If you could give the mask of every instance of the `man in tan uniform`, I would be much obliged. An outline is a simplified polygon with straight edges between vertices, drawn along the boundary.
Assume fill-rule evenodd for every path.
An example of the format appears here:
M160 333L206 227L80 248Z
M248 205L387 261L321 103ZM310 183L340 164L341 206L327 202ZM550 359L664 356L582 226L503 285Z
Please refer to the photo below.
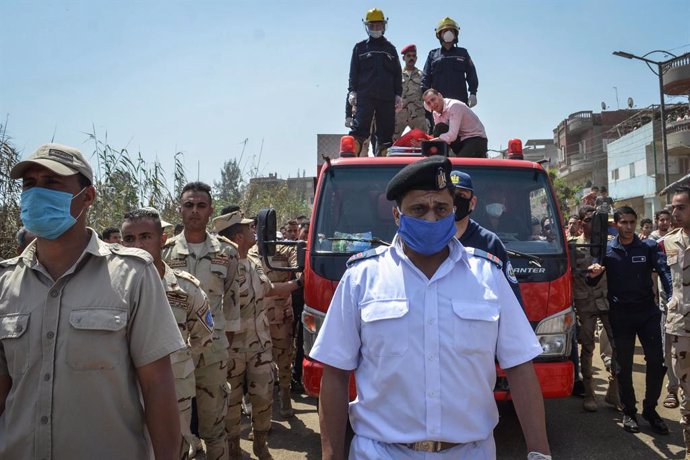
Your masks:
M195 372L196 382L196 395L199 433L206 445L206 455L209 460L227 459L227 440L225 432L225 420L229 390L227 382L228 344L233 332L239 330L240 323L237 278L237 251L232 245L207 232L206 228L213 211L209 185L199 182L192 182L184 186L180 198L180 210L184 229L182 233L168 240L163 248L163 259L172 269L183 269L196 277L201 283L202 289L208 296L214 323L213 343L208 351L202 352Z
M595 346L595 333L597 326L597 320L600 320L608 337L612 336L609 318L609 306L607 298L607 282L601 282L595 286L586 285L585 278L588 268L592 263L592 258L589 247L584 246L580 247L575 246L573 252L576 262L576 271L573 277L573 292L577 321L578 341L581 347L580 356L580 367L583 379L585 394L582 408L590 413L598 410L592 378L593 378L592 359ZM591 243L592 220L595 210L592 206L583 206L579 212L582 232L579 236L570 238L568 242L573 242L578 245L587 245ZM615 373L611 372L609 379L609 390L607 394L606 401L617 406L619 405Z
M267 444L267 437L271 422L273 382L270 328L263 299L267 296L276 295L288 295L299 286L296 282L278 283L274 285L264 274L261 266L247 258L249 250L256 242L253 225L253 220L244 218L241 211L236 211L214 218L214 227L217 233L229 239L237 245L239 256L238 278L241 310L241 328L234 335L230 345L230 360L228 368L228 378L231 388L230 400L226 425L231 460L241 459L239 438L240 434L241 404L245 379L247 383L249 400L252 405L253 452L261 460L272 460Z
M125 214L121 232L123 245L144 250L153 257L153 263L161 278L170 305L183 339L188 346L170 355L175 382L182 436L181 443L180 459L184 460L189 458L190 445L195 441L191 431L192 399L196 393L195 379L194 375L195 363L205 348L211 345L213 334L213 320L206 294L201 290L199 281L189 273L181 270L173 270L162 261L162 250L163 228L159 213L154 208L143 208Z
M671 336L672 358L672 364L682 390L682 398L680 402L681 419L686 449L686 460L690 459L690 189L687 185L676 189L672 199L672 215L678 227L663 238L662 242L671 272L672 280L672 296L667 305L668 310L665 327L666 333Z
M288 294L284 296L265 297L264 301L270 327L273 359L278 368L278 375L280 391L280 415L285 418L292 417L294 413L292 408L290 392L292 371L292 364L294 360L295 353L292 296ZM262 267L264 273L272 283L287 282L294 278L294 273L287 271L279 271L271 269L264 261L258 252L258 248L255 244L250 250L248 257L256 265ZM269 257L271 266L281 268L296 266L296 250L294 246L284 246L278 245L274 256Z
M429 129L425 114L422 97L422 72L415 66L417 59L417 51L416 46L412 44L407 46L401 50L405 66L402 70L402 110L396 113L395 118L395 131L393 139L399 139L406 127L413 129L419 129L425 132Z
M21 213L24 225L38 237L20 256L0 263L0 441L0 459L148 459L152 449L156 459L178 459L180 432L173 375L169 355L185 347L150 256L143 251L102 243L94 230L86 227L87 211L96 198L92 169L77 149L56 144L46 144L11 170L11 178L21 178L23 187Z

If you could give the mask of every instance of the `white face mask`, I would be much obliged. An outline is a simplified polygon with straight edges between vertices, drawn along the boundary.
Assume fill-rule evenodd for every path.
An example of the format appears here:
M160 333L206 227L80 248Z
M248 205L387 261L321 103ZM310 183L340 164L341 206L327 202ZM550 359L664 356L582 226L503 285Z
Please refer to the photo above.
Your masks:
M383 36L383 31L368 31L368 33L370 37L375 39L379 38Z
M453 42L455 38L455 34L452 31L448 30L442 34L442 38L445 43L449 43Z
M496 218L500 217L504 211L504 205L501 203L492 203L485 206L486 211L489 216Z

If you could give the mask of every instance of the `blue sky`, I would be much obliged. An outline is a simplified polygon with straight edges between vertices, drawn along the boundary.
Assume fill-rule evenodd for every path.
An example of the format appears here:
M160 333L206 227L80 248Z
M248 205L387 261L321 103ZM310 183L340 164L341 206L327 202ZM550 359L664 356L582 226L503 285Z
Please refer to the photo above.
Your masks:
M680 54L690 51L690 1L558 1L536 0L440 2L398 1L361 2L299 1L28 1L4 0L0 9L3 25L0 29L0 123L7 121L7 133L24 156L49 139L93 151L85 133L93 128L114 147L126 147L150 161L160 159L172 183L173 153L182 150L189 178L211 181L219 179L222 162L241 155L244 139L248 139L243 165L258 164L261 173L275 172L284 177L315 173L317 133L347 133L343 123L349 61L353 45L366 37L361 20L367 9L380 6L389 19L386 35L398 50L410 43L417 44L421 69L428 51L439 46L433 31L439 19L451 15L461 26L460 45L467 48L478 69L479 83L477 112L486 127L490 149L505 147L509 138L551 138L553 128L570 113L582 110L600 110L601 101L616 109L616 86L621 109L631 96L639 108L658 103L657 77L642 63L613 56L610 52L621 49L639 55L658 48Z

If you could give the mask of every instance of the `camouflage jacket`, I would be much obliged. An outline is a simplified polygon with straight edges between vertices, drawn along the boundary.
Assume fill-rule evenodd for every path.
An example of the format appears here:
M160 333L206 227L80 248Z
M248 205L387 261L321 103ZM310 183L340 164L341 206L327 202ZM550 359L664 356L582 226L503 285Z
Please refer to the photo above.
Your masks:
M680 336L690 336L690 243L687 234L680 228L674 230L666 235L663 240L663 245L667 258L667 263L671 272L673 294L667 305L668 313L665 327L667 333Z
M590 311L605 311L609 309L607 297L607 286L606 275L604 272L602 280L595 286L590 286L586 284L586 270L593 262L589 247L574 247L571 253L576 262L576 271L573 276L573 295L576 302L576 309ZM583 234L578 237L569 239L569 242L577 244L590 244L590 242Z

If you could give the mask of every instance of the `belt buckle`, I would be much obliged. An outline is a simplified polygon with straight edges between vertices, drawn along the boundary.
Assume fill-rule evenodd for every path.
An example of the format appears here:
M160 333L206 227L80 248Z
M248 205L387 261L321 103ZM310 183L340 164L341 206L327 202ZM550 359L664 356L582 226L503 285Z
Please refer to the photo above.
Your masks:
M427 452L431 453L436 452L436 444L438 444L434 441L422 441L415 443L415 450L420 451Z

